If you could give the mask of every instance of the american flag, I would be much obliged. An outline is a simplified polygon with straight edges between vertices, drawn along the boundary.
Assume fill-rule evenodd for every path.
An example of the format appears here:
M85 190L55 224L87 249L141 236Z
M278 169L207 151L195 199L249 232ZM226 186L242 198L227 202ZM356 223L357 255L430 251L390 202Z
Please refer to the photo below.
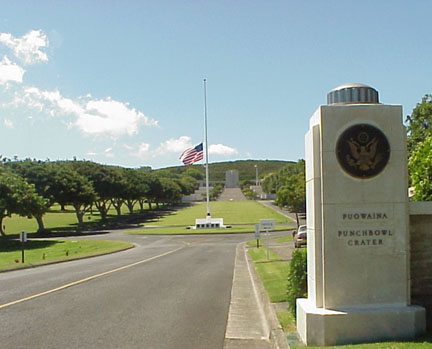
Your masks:
M203 159L203 143L200 143L200 144L196 146L193 148L189 148L183 151L179 158L185 165L190 165Z

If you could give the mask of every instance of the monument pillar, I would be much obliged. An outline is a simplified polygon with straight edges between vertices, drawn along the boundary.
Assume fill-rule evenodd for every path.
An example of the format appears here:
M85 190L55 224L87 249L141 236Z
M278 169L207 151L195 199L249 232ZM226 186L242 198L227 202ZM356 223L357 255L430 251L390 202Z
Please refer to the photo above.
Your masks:
M306 136L306 181L308 244L307 248L308 268L308 299L297 299L297 330L305 344L322 346L376 341L388 339L413 337L425 331L425 311L422 307L410 305L409 282L408 194L407 190L408 182L405 128L402 123L402 107L398 105L384 105L378 103L378 92L369 86L358 84L341 85L328 93L328 105L319 107L310 119L310 128Z

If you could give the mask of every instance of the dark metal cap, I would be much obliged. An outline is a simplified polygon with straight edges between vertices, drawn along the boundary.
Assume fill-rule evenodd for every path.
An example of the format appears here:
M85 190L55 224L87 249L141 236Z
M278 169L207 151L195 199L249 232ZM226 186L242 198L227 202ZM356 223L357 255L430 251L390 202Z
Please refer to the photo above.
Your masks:
M327 95L327 105L340 104L357 104L368 103L377 104L379 103L378 92L373 88L364 84L352 83L341 85L331 90Z

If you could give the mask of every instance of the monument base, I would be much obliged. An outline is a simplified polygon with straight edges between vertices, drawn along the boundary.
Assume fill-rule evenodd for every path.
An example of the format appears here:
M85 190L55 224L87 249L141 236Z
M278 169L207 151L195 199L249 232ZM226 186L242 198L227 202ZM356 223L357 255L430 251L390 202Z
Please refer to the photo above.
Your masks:
M425 309L419 306L389 305L389 306L358 308L349 308L338 311L320 308L315 308L308 299L297 299L297 330L302 341L307 345L325 346L347 344L363 343L397 339L407 339L412 338L425 332Z
M207 218L201 219L196 219L195 222L195 226L192 227L192 229L213 229L226 228L226 227L223 223L223 218L212 218L209 216L205 217Z

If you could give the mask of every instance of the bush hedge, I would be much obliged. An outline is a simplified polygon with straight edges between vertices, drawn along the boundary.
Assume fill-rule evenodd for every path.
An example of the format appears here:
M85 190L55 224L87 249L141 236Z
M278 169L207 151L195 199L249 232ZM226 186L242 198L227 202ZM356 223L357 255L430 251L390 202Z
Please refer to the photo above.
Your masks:
M296 298L307 298L307 263L306 248L301 248L297 249L293 252L288 275L287 292L287 296L288 306L289 310L296 316Z

